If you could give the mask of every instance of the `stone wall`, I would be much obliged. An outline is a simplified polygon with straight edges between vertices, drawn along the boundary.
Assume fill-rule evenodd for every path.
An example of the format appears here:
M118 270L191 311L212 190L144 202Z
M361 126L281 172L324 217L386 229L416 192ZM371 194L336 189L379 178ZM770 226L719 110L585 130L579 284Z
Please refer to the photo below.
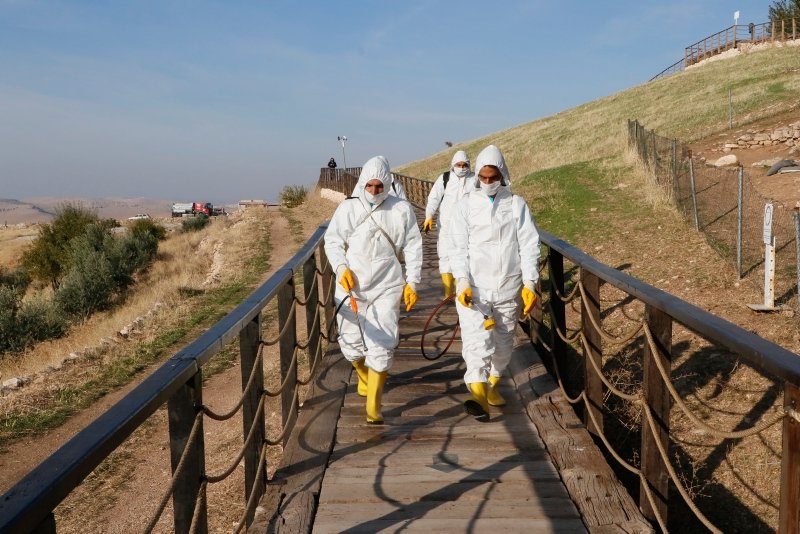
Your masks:
M738 149L755 148L763 146L770 146L783 145L787 147L791 147L800 146L800 120L787 126L765 131L749 131L745 134L738 137L735 143L725 143L723 146L723 152L729 152L734 149Z

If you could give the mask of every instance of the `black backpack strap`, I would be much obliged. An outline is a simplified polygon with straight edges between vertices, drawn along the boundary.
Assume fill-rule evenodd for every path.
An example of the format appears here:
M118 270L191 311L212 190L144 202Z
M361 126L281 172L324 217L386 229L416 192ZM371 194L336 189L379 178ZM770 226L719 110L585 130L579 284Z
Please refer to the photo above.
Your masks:
M449 180L450 175L450 171L449 170L443 173L443 187L446 188Z

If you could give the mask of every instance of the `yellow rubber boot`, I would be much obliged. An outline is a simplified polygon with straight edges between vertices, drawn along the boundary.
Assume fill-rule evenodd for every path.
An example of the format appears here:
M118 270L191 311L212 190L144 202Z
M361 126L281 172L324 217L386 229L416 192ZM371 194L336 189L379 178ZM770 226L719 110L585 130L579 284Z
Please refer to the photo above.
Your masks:
M443 294L445 299L455 297L456 291L456 286L454 276L450 273L442 273L441 275L443 286Z
M372 424L383 424L383 417L381 411L381 404L383 389L389 372L377 372L372 369L368 369L367 391L366 412L367 423Z
M489 405L494 406L504 406L506 403L505 399L501 396L496 387L500 380L501 377L489 376L488 380L490 386L488 391L487 400Z
M368 368L365 365L363 357L362 359L352 362L352 364L356 371L358 378L358 382L357 391L358 395L362 397L366 397L367 395Z
M472 396L464 402L465 411L479 421L484 422L488 422L490 417L489 414L489 405L487 399L488 384L485 381L467 384Z

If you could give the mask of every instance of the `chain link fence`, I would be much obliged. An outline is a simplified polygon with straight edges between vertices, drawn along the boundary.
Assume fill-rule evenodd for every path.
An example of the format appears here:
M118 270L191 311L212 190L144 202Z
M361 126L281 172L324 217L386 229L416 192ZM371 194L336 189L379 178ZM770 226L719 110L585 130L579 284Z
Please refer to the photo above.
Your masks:
M680 212L705 234L709 243L723 256L734 263L739 278L745 278L765 288L764 265L765 256L764 225L765 204L773 203L772 224L776 261L774 288L776 304L798 303L796 298L800 281L798 239L800 232L800 215L793 209L764 197L754 186L743 167L721 168L710 166L692 155L689 147L675 139L666 138L646 129L638 121L628 120L628 144L636 150L641 161Z

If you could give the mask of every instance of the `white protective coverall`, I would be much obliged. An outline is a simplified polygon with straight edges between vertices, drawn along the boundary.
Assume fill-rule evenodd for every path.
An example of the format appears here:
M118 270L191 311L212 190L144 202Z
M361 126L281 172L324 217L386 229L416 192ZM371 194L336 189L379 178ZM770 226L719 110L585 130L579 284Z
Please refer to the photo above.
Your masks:
M474 173L469 171L465 177L458 177L455 171L455 164L461 162L471 163L465 151L457 151L452 158L447 185L444 184L444 172L437 178L428 196L425 219L433 219L438 209L439 215L438 223L439 229L437 247L440 273L452 273L449 257L451 247L449 226L454 208L460 203L462 198L467 194L469 189L474 189Z
M391 367L393 353L399 341L399 309L405 282L414 287L420 282L422 262L422 241L415 214L410 203L390 195L377 205L370 205L364 187L371 179L379 179L384 185L384 194L390 189L392 179L388 163L381 155L364 163L358 182L360 193L358 197L344 200L335 211L325 235L325 251L331 265L336 268L337 281L346 267L354 274L355 286L351 294L357 301L359 314L355 314L348 303L341 306L339 313L339 343L343 354L351 363L365 357L365 366L377 372L387 371ZM334 298L337 306L348 295L337 282ZM406 274L405 279L397 255L402 252L405 258Z
M391 185L386 189L389 193L390 197L391 195L400 199L407 200L407 195L405 190L402 184L392 176L391 181ZM364 183L363 185L359 179L352 193L351 197L358 197L364 189Z
M451 264L461 292L466 284L472 287L474 305L469 309L456 301L461 329L463 357L467 367L465 383L487 382L488 376L499 377L508 365L512 351L515 326L521 311L521 291L524 284L532 290L538 278L539 234L527 204L521 197L512 194L508 187L500 187L493 200L479 188L474 188L478 183L478 174L484 166L491 165L499 169L506 183L510 184L510 178L501 151L491 144L477 156L473 187L453 215L451 238L453 245ZM496 320L496 328L487 331L483 328L483 311Z

